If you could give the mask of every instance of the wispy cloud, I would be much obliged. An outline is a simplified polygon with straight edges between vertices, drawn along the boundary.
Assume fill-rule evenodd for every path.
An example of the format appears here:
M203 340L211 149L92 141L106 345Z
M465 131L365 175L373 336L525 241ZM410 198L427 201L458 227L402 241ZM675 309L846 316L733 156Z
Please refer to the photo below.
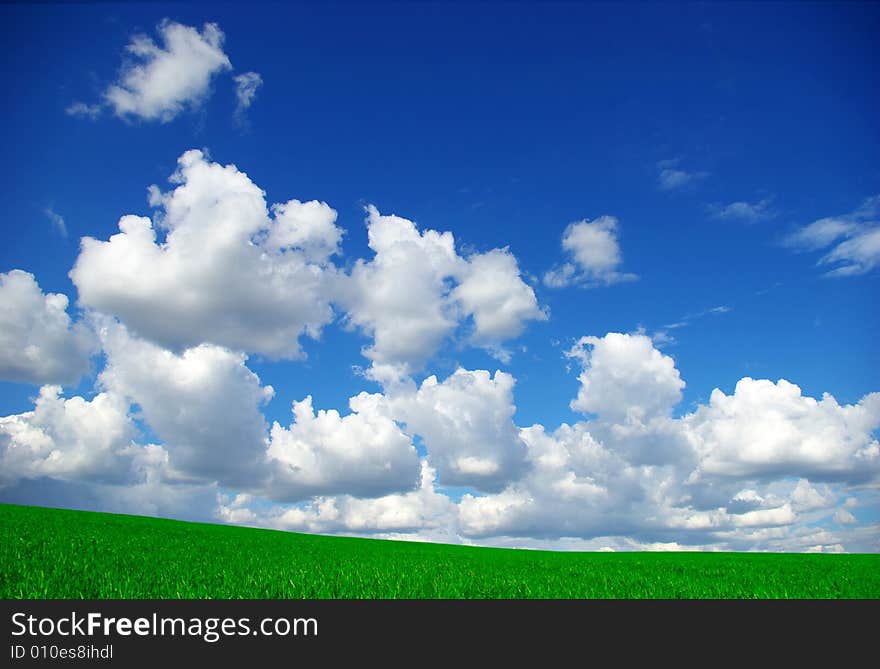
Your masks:
M83 102L74 102L65 109L65 112L69 115L81 118L87 118L91 120L97 119L100 115L103 107L99 104L94 104L90 105Z
M703 179L710 174L704 171L690 171L685 169L680 166L680 159L676 158L659 161L657 164L658 172L658 184L661 190L673 190L681 188L694 183Z
M245 114L254 101L258 89L262 86L263 82L261 75L256 72L247 72L235 76L234 78L237 103L234 115L235 121L241 125L246 123Z
M690 325L696 321L708 316L719 315L725 314L734 311L732 307L725 305L720 305L714 307L687 314L675 321L664 325L659 329L649 335L656 345L660 346L676 343L676 339L670 332Z
M666 329L677 329L688 325L697 320L710 315L718 315L728 313L734 310L730 307L725 305L721 305L694 313L688 314L684 316L677 321L663 326Z
M748 223L755 223L773 218L776 214L771 207L771 198L765 198L756 202L736 201L728 204L716 203L707 205L707 210L713 218L726 221L736 221Z
M66 238L68 234L64 218L61 215L54 211L52 207L48 207L44 209L44 213L50 221L59 234Z
M783 240L784 245L794 250L804 252L826 250L816 263L820 266L833 266L824 275L828 277L840 277L864 274L880 266L880 195L876 195L865 200L859 208L847 214L819 219L794 231Z

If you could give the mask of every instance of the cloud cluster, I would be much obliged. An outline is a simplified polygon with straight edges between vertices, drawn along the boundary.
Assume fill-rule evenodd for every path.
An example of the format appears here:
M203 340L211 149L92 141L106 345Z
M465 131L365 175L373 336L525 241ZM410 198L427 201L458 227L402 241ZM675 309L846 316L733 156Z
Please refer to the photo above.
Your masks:
M819 219L794 231L784 239L785 245L798 251L816 251L823 250L823 254L816 263L820 266L831 266L824 274L828 277L844 277L865 274L880 266L880 194L867 199L856 211L844 215Z
M571 404L594 417L550 430L539 424L521 428L514 423L513 377L505 373L460 369L443 381L431 376L420 385L401 383L386 392L351 397L349 414L314 409L310 396L293 404L294 421L287 429L276 422L268 432L258 408L273 392L245 367L245 357L212 345L201 345L178 355L133 337L120 326L107 321L100 330L109 361L100 379L104 390L92 400L59 397L59 388L44 386L33 411L0 419L0 445L5 474L4 499L28 497L26 481L45 476L69 486L93 481L91 493L123 505L149 490L205 501L207 490L236 490L203 507L205 515L232 522L289 529L509 545L512 540L554 547L664 548L702 547L804 550L871 549L871 537L855 513L877 495L862 485L880 480L880 445L874 435L880 425L880 393L870 394L854 405L841 405L829 395L815 401L790 382L742 379L730 396L716 389L709 402L678 418L672 413L684 384L672 359L655 349L647 336L615 333L581 339L567 354L581 366L579 393ZM136 443L138 420L149 425L163 445ZM133 490L118 498L108 497L107 485L122 481ZM439 486L464 486L458 503ZM427 451L420 464L413 442L418 437ZM823 518L829 529L815 527Z
M616 534L654 541L730 547L799 545L795 537L806 518L837 516L835 522L850 519L837 508L841 482L877 481L880 470L880 445L872 435L880 426L880 393L868 395L855 405L841 406L828 394L820 401L802 395L798 387L786 382L742 379L731 397L716 389L709 403L678 419L669 415L683 384L670 358L655 350L646 336L611 333L601 338L584 338L592 350L582 354L583 339L573 351L583 365L579 397L572 403L596 414L596 419L562 426L550 433L541 424L521 429L530 465L525 475L495 495L465 495L459 506L459 531L469 537L520 536L551 538L574 537L592 538ZM623 408L613 400L622 398Z
M397 396L368 395L371 407L402 422L408 431L421 436L429 453L422 463L421 483L416 489L362 500L351 494L323 495L303 506L267 505L247 496L225 500L218 514L228 521L286 529L555 548L669 550L696 548L839 551L877 549L870 526L859 527L855 510L877 496L873 492L861 500L844 494L848 484L879 480L880 447L872 434L880 425L880 394L871 394L855 405L841 406L828 395L819 401L803 396L792 383L742 379L730 397L717 390L708 404L676 419L670 413L683 384L670 358L655 350L645 336L610 333L604 337L585 337L574 349L574 358L583 365L580 397L600 403L596 418L549 430L543 426L513 427L512 379L502 373L460 370L442 382L430 377L422 387L396 388ZM457 484L454 463L467 452L479 454L483 444L497 443L500 434L506 443L496 453L513 450L521 461L494 490L466 492L457 504L435 486ZM646 392L627 399L625 410L607 409L601 404L604 393L648 383ZM620 380L606 373L620 366ZM831 525L827 530L814 525L818 520ZM818 440L825 444L816 460Z
M274 358L302 358L300 336L317 337L334 316L333 303L343 309L345 321L373 336L373 343L364 353L373 362L373 378L392 379L417 371L455 329L470 322L469 343L502 352L504 341L520 334L528 321L546 318L531 287L523 282L515 257L505 248L463 257L457 253L451 232L419 231L412 222L397 216L384 216L370 205L367 221L372 260L357 260L350 273L341 273L333 262L344 233L335 223L338 214L324 202L292 200L267 207L265 193L233 165L224 166L209 161L200 150L184 152L170 181L177 186L165 194L151 186L150 202L158 210L153 219L128 215L119 219L119 233L104 241L84 237L80 254L70 274L84 306L118 317L135 333L174 351L206 343Z
M169 191L150 188L153 217L123 216L109 240L84 238L71 276L88 317L72 323L64 295L44 294L31 275L17 270L0 276L0 372L7 378L43 385L30 411L0 418L0 499L191 517L298 530L541 547L676 549L687 547L826 551L871 549L876 540L863 509L876 504L880 467L880 392L846 406L827 393L817 400L786 380L741 378L730 393L715 389L707 402L680 412L684 382L674 360L642 333L580 337L563 354L578 369L569 407L582 417L557 426L516 424L515 377L507 371L460 368L445 377L414 378L448 342L480 347L505 361L507 342L546 316L509 247L461 254L451 232L420 228L411 220L367 206L366 225L371 256L338 265L345 233L328 203L293 199L269 206L264 192L238 167L211 162L200 150L182 154ZM382 392L353 395L347 412L314 406L311 395L293 403L290 424L266 421L264 410L275 394L248 365L248 355L299 359L303 335L315 338L336 319L371 338L363 350ZM561 243L571 261L544 276L547 285L612 283L623 279L616 218L606 217L569 225ZM820 246L855 238L875 223L865 212L800 232ZM58 383L74 383L99 345L105 360L92 392L65 397ZM672 329L729 307L715 307L664 327Z
M75 384L89 368L89 359L95 348L94 338L89 329L80 323L74 324L67 312L68 298L64 294L54 293L44 294L32 274L19 270L13 270L7 273L0 273L0 379L38 384Z
M591 221L585 219L569 225L565 230L562 237L562 249L570 257L569 261L546 272L543 279L545 285L552 288L558 288L574 285L588 286L607 285L623 281L630 281L638 278L636 274L619 272L619 267L622 263L622 256L618 239L619 225L617 218L610 216L603 216Z

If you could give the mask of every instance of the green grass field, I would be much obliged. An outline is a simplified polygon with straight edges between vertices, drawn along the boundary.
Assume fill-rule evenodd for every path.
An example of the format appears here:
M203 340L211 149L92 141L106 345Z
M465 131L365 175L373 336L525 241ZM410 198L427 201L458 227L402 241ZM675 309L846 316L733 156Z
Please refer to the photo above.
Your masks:
M880 598L880 555L823 555L708 553L568 553L485 548L319 536L131 516L7 505L0 505L0 598L40 598Z

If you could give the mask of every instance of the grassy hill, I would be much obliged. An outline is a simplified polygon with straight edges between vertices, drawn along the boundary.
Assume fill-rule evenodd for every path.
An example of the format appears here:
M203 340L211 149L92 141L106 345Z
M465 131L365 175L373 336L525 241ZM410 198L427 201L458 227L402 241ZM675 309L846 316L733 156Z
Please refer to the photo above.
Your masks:
M0 598L837 598L880 598L880 555L822 555L706 553L568 553L486 548L320 536L132 516L0 504Z

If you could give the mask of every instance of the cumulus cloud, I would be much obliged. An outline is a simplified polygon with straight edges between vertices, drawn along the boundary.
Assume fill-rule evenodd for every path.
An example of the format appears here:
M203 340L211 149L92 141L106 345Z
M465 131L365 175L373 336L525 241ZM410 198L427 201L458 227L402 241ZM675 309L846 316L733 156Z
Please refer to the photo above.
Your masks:
M342 417L336 410L314 410L311 397L293 403L294 423L286 428L275 422L269 431L260 408L274 396L273 387L262 385L259 377L246 367L246 355L206 343L178 354L128 334L124 326L104 318L100 330L108 362L99 382L116 396L125 397L160 440L167 454L166 477L170 480L216 483L283 502L302 500L321 495L345 493L357 497L372 497L413 489L418 481L418 456L410 438L384 410L382 396L362 393L350 399L351 413Z
M240 123L244 122L246 112L250 107L255 99L257 92L263 83L261 75L256 72L247 72L234 76L236 100L236 108L234 114L236 121Z
M271 386L262 386L259 377L245 366L246 356L212 344L201 344L178 354L130 335L123 326L105 321L101 328L103 346L107 356L107 366L99 377L103 386L139 407L142 417L163 443L168 454L170 468L178 477L220 482L225 485L256 486L265 477L266 423L259 407L269 400L274 392Z
M20 478L30 479L48 477L56 479L113 482L125 482L129 477L135 446L131 445L134 429L127 413L128 406L119 396L101 392L89 401L79 396L63 399L60 386L47 385L41 388L32 411L0 418L0 481L7 483ZM142 451L141 456L150 457L149 451Z
M81 251L70 276L77 287L81 304L121 318L132 331L165 347L179 349L208 343L276 358L296 358L302 355L298 339L303 333L317 339L323 326L333 318L330 299L337 272L328 259L336 251L341 232L332 224L337 214L324 203L292 201L273 207L273 217L268 214L264 192L233 165L224 166L208 161L200 150L184 152L170 181L177 186L166 194L154 186L150 191L151 202L158 210L155 219L130 215L120 218L119 232L105 242L87 237L82 240Z
M367 221L369 246L376 256L368 262L361 259L357 261L346 284L343 299L348 321L373 336L373 344L363 352L377 367L398 367L404 375L421 367L456 325L453 308L446 298L448 288L445 279L455 273L460 260L456 252L452 233L429 230L420 232L412 221L393 215L381 215L374 206L369 206Z
M603 337L583 337L566 353L567 357L578 360L583 368L579 376L580 386L577 398L571 402L571 409L585 413L592 413L615 422L640 421L650 417L668 415L681 398L681 392L685 385L671 357L663 354L655 348L651 339L645 335L610 333Z
M834 505L836 501L836 496L832 491L828 484L814 485L810 483L807 479L799 479L791 494L790 498L794 508L798 511L811 511L828 508Z
M422 438L430 455L430 461L436 470L443 485L468 486L485 490L499 490L506 482L519 477L525 466L525 446L513 421L515 409L513 398L514 377L499 370L492 376L488 371L459 369L441 383L435 376L428 377L414 393L399 390L387 400L391 414L406 425L407 429Z
M769 219L776 216L771 207L771 201L768 197L757 202L737 201L726 204L715 203L707 207L709 214L714 218L726 221L739 221L747 223L756 223L760 221Z
M845 538L840 532L803 533L805 518L828 520L845 485L877 479L880 450L872 434L880 425L877 394L868 395L856 405L841 406L827 394L820 402L802 395L795 385L743 379L727 403L718 389L708 404L678 419L669 415L684 386L671 358L658 352L645 336L610 333L606 337L585 337L568 353L583 366L580 395L572 404L597 415L594 419L560 427L550 433L542 424L519 429L527 448L528 466L523 476L495 494L466 494L459 505L458 525L463 536L492 542L503 536L559 541L566 536L587 539L609 536L634 538L641 545L654 542L739 549L804 550L814 545L832 546L845 541L864 546L864 537Z
M819 219L790 233L783 241L786 246L799 251L815 251L824 249L824 254L817 260L817 265L831 267L824 274L828 277L841 277L858 275L867 273L880 266L880 195L876 195L864 201L856 211L844 215Z
M522 281L516 259L506 248L462 258L457 252L452 232L420 231L412 221L395 215L383 215L371 204L367 209L368 242L375 255L370 261L358 260L341 288L340 301L347 311L346 320L373 337L373 344L362 352L372 361L371 377L385 382L407 376L420 369L465 317L473 317L472 343L497 350L504 340L519 334L529 320L543 320L547 315L539 308L533 289Z
M527 445L530 468L526 476L496 494L476 496L466 493L459 506L459 521L462 533L468 537L525 536L538 538L589 537L608 535L643 535L653 525L663 525L657 517L670 502L663 499L663 483L668 473L659 468L632 467L622 457L603 445L590 432L586 423L580 423L573 426L564 425L549 434L540 424L521 430L521 436Z
M328 262L330 257L338 253L343 234L342 230L336 226L337 212L324 202L314 201L303 202L293 199L287 202L273 205L274 224L270 227L264 246L275 252L297 248L309 262L324 264Z
M812 398L790 381L742 378L730 395L719 389L685 415L676 414L685 385L674 361L642 333L581 337L564 354L579 374L571 409L585 416L572 424L517 426L513 375L461 367L442 381L432 374L418 384L413 377L448 339L473 344L504 358L504 344L545 315L509 248L460 255L452 233L420 229L408 219L367 208L367 229L372 258L355 260L347 273L333 265L344 237L334 210L324 202L292 200L269 206L262 190L234 166L213 163L197 150L182 155L169 192L149 189L154 218L124 216L110 240L85 239L71 275L107 358L92 395L65 398L57 385L43 385L31 411L0 418L0 499L35 502L43 488L47 499L112 510L148 509L156 513L308 531L511 545L632 549L707 548L835 551L869 549L877 541L850 509L875 504L880 473L880 392L845 406L829 394ZM314 407L311 395L293 403L293 422L269 426L262 410L274 394L247 365L248 355L300 358L300 336L318 337L336 307L346 323L373 338L363 352L372 364L367 376L382 383L382 392L351 396L348 413ZM62 370L85 370L95 343L87 328L70 320L64 295L44 295L31 275L16 270L0 277L0 368L6 376L57 384ZM572 223L563 238L572 282L611 282L621 275L615 218ZM867 205L848 218L802 231L801 241L821 248L855 238L874 223ZM720 305L664 326L671 331L703 316L731 311Z
M288 428L273 423L268 456L275 464L271 496L282 501L295 501L315 496L343 493L358 497L371 497L414 488L418 479L419 469L418 456L410 438L381 410L382 395L362 393L350 399L351 414L342 417L336 410L314 412L311 396L293 404L294 423Z
M605 285L637 279L636 274L619 272L622 259L618 238L619 222L614 216L603 216L591 221L586 219L569 225L564 232L562 238L562 248L570 256L571 260L546 272L543 278L545 285L556 288L572 285Z
M873 393L854 405L840 405L829 394L816 401L788 382L742 379L730 397L716 389L708 403L677 419L672 413L684 384L672 359L656 350L646 336L615 333L580 339L567 355L581 367L580 391L572 406L594 417L550 430L540 425L515 426L514 378L507 373L460 369L443 381L431 376L419 386L408 380L377 394L362 393L350 399L350 414L314 409L310 396L293 404L294 423L267 429L259 408L273 393L246 367L244 355L208 343L176 353L137 338L109 318L95 316L108 361L99 381L101 391L91 400L61 397L58 387L43 387L33 411L0 419L1 499L33 501L38 483L54 499L126 510L159 494L167 503L149 505L160 514L216 517L229 522L306 531L554 548L693 548L793 550L873 550L877 540L849 509L875 502L880 447L873 435L880 425L880 394ZM149 427L161 444L136 445L136 420ZM436 484L466 486L458 504ZM419 437L428 452L419 462L413 443ZM211 491L220 493L214 506L204 502Z
M0 273L0 379L38 384L74 384L89 369L89 359L95 348L94 336L83 324L72 322L67 312L68 298L64 294L54 293L44 294L32 274L19 270L13 270L7 273Z
M520 336L529 321L547 320L547 314L540 309L533 289L522 280L517 260L507 248L472 254L462 266L456 277L461 283L451 292L451 299L458 301L466 313L473 317L474 326L471 341L497 352L501 351L502 342Z
M134 36L126 48L128 58L123 64L117 81L106 88L103 94L103 105L109 106L116 116L147 121L169 122L186 109L199 107L208 95L213 77L219 73L231 69L232 65L223 50L224 34L215 23L206 23L201 30L165 19L158 25L157 30L161 44L157 44L151 37L141 34ZM93 118L99 114L100 106L77 102L67 108L68 114Z
M456 507L449 497L436 491L434 484L435 471L422 459L418 486L411 491L391 494L372 499L360 499L350 495L320 496L303 506L270 506L255 504L258 500L248 497L238 497L224 501L218 508L218 516L225 521L292 531L326 533L363 534L394 538L419 539L429 535L439 540L458 541L455 525Z
M756 380L746 377L737 382L734 393L728 396L718 388L713 391L709 402L681 420L700 457L699 473L739 477L803 476L812 480L863 480L876 474L880 465L880 443L871 435L880 425L880 393L868 394L858 404L841 406L829 393L819 400L802 395L800 387L787 381Z

